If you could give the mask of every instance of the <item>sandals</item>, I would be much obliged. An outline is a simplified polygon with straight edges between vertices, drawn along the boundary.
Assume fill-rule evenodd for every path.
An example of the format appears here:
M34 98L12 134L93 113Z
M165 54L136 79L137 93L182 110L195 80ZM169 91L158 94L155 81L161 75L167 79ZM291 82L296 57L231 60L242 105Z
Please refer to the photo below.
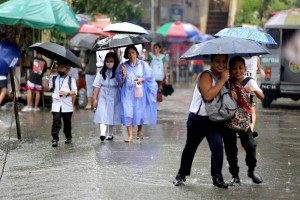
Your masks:
M134 141L132 139L128 139L128 138L123 141L125 142L129 142L127 143L132 142Z
M138 137L135 139L139 140L143 140L143 137Z

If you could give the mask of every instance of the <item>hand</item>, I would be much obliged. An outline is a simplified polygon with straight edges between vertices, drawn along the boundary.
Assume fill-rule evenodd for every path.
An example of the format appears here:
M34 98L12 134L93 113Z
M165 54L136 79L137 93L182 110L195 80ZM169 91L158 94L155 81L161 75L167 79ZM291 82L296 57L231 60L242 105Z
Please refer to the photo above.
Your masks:
M231 90L231 94L234 100L237 100L238 99L237 95L235 91Z
M121 66L122 79L125 79L126 77L126 69L124 65Z
M137 78L136 81L138 85L142 83L144 79L142 78Z
M59 94L60 97L67 96L68 92L64 91L60 91Z
M93 102L93 107L96 108L97 108L97 102L98 104L97 99L94 99Z
M229 72L230 71L226 70L222 72L221 76L221 80L225 82L229 80L230 77Z
M164 84L168 84L169 83L169 79L167 77L164 82L166 83Z

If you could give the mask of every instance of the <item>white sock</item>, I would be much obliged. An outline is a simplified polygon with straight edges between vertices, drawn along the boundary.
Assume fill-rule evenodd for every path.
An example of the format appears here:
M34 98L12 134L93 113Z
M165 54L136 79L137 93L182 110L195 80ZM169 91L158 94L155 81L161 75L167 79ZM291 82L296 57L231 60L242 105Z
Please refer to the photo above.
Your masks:
M100 136L106 136L107 125L103 124L100 124Z

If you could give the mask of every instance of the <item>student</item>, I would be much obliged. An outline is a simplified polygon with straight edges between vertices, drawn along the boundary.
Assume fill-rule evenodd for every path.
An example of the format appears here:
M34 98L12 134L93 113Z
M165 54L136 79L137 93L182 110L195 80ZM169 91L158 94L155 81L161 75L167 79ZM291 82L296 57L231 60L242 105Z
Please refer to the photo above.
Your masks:
M231 130L233 129L227 129L226 133L223 136L224 143L225 149L226 154L229 165L229 170L232 175L232 179L229 183L230 186L240 183L238 161L237 155L238 151L237 146L237 138L236 133L238 133L242 145L246 152L246 164L248 167L248 177L252 179L254 183L258 184L263 182L262 177L254 171L257 163L256 156L256 144L253 138L253 134L250 125L250 119L249 122L249 128L246 132ZM236 99L238 106L247 109L251 111L250 95L256 95L261 101L264 97L264 94L255 81L251 79L246 83L244 87L240 85L244 79L244 74L246 70L244 58L237 56L231 58L229 63L229 67L231 87L239 88L243 88L239 90L241 95L237 95L236 91L232 92L233 97Z
M52 147L57 147L59 139L59 132L61 128L61 118L63 119L64 125L63 131L65 135L65 144L72 143L71 124L71 120L73 112L72 96L77 95L77 88L75 79L69 76L68 73L70 69L70 66L61 63L57 63L58 67L57 72L58 70L58 76L50 78L50 73L47 74L46 84L45 89L48 90L52 88L54 89L52 96L52 111L53 119L51 135L52 135Z
M118 84L115 77L115 72L117 67L119 63L117 53L110 52L105 55L104 64L100 72L97 74L93 84L94 88L94 94L93 105L96 109L94 117L94 122L100 124L100 140L104 142L104 139L109 140L113 140L113 131L114 125L118 125L121 124L121 118L120 111L121 107L120 100L120 89L118 88Z

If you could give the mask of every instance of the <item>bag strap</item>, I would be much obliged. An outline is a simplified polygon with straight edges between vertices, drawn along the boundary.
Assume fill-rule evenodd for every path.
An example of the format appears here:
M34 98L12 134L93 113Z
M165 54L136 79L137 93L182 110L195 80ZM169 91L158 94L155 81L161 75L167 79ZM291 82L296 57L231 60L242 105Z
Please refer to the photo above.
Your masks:
M53 87L52 90L55 91L55 81L57 77L58 76L53 76L52 79L53 83ZM70 90L71 91L72 90L71 83L72 78L73 77L69 76L68 83Z
M252 79L254 78L251 77L248 77L244 78L244 79L240 84L240 85L244 86Z

